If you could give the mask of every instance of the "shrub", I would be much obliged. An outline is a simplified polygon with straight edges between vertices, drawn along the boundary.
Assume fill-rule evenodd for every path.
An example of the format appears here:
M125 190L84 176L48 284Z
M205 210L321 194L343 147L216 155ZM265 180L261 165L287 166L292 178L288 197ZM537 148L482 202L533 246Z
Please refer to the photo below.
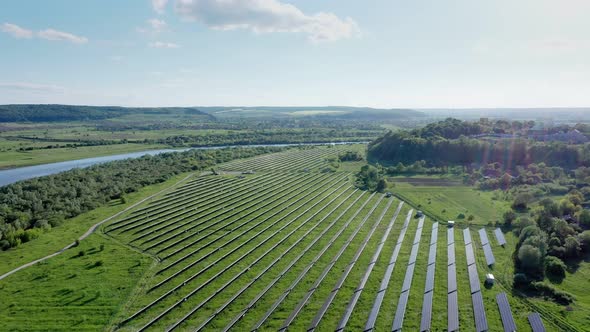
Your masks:
M547 275L551 275L551 276L559 278L563 278L565 277L566 267L565 263L558 258L556 257L551 256L547 256L545 260L545 270Z
M524 286L522 285L527 285L529 281L528 282L528 277L523 273L516 273L513 278L513 283L515 287Z
M79 257L83 257L85 254L85 252L86 251L83 250L79 251L79 252L77 256Z
M465 219L465 215L463 213L459 213L457 217L457 219Z
M559 290L555 288L551 285L547 283L543 282L534 282L530 284L530 289L537 292L541 295L550 297L558 303L563 305L567 305L573 302L575 298L572 294Z

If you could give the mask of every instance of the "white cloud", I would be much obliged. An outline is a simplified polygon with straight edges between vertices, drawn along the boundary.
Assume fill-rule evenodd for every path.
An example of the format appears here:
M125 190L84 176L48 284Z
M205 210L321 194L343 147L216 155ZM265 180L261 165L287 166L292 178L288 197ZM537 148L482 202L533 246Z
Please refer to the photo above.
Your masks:
M183 18L200 22L214 29L225 30L247 29L257 33L286 32L307 34L309 39L314 42L334 41L359 35L359 28L355 21L349 17L342 19L332 13L323 12L307 15L293 5L274 0L175 0L175 11Z
M148 44L149 47L156 48L166 48L170 49L177 48L181 47L178 44L166 42L156 41L157 42L152 42Z
M52 29L44 29L46 30L38 31L38 35L40 38L52 41L66 41L71 42L77 44L88 43L88 38L79 36L69 33Z
M58 92L66 90L64 87L53 85L42 84L23 82L0 82L0 89L21 90L43 91L44 92Z
M124 56L116 55L111 55L113 56L109 56L108 59L113 62L122 62L124 60Z
M167 23L163 20L158 19L154 18L155 19L150 19L147 21L148 23L155 32L159 32L165 30L167 27Z
M0 28L2 31L11 35L15 38L20 39L22 38L29 39L33 37L33 32L30 30L24 29L17 25L9 23L3 23L1 27Z
M165 8L168 2L168 0L152 0L152 6L154 10L155 11L160 14L163 14L165 10Z

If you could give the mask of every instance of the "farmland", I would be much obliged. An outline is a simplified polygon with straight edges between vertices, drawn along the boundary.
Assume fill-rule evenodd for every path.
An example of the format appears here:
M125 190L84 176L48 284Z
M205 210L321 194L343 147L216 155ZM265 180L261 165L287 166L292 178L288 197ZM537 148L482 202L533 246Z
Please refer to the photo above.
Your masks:
M26 278L18 273L0 281L1 311L0 330L31 329L42 324L50 329L71 329L93 330L100 326L122 331L199 330L398 330L414 331L429 323L433 331L447 330L449 276L455 276L459 328L466 331L477 330L472 294L480 293L483 312L490 330L502 330L502 321L496 300L498 294L505 293L518 331L531 330L526 316L542 307L511 294L511 256L517 238L508 233L505 247L499 245L488 222L497 216L491 211L499 208L486 195L478 204L477 197L466 201L466 207L460 207L462 186L454 187L454 195L449 191L453 204L439 202L440 188L400 184L399 194L409 200L359 190L354 185L354 174L363 163L345 163L333 168L333 158L346 151L363 151L363 145L288 150L230 162L217 166L216 174L203 173L108 223L76 249L25 270ZM448 205L451 213L464 212L476 214L475 221L468 230L470 241L463 234L464 224L448 229L444 219L430 218L429 204L435 212ZM488 268L479 232L485 230L497 264ZM549 331L565 326L563 320L544 309L541 316ZM484 288L483 279L491 271L497 276L496 286ZM62 314L81 313L75 320L53 315L61 306L67 308ZM423 303L432 302L431 321L423 319ZM22 295L30 285L43 286L43 293ZM454 256L456 275L448 273L450 255ZM418 205L428 214L417 219ZM450 235L454 241L454 250L448 251ZM475 269L477 276L470 282L470 275Z

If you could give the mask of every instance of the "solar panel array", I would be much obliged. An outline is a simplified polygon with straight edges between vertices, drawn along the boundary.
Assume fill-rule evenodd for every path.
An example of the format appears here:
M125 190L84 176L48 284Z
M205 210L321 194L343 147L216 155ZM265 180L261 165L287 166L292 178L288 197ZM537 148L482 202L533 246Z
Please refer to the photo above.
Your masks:
M482 246L486 260L487 265L490 266L494 264L495 262L495 258L492 251L487 234L485 228L483 228L479 230L479 235L481 240Z
M484 307L479 278L475 261L470 232L468 228L463 230L465 246L470 284L476 329L477 332L488 331L488 325ZM487 239L486 235L485 239Z
M454 228L451 227L447 229L447 254L448 272L447 287L448 293L447 300L448 320L447 331L451 332L459 330L458 308L457 293L456 264L455 255Z
M409 295L410 287L413 279L415 264L420 243L421 235L423 227L424 221L424 216L419 221L418 227L416 233L413 243L411 251L410 259L407 266L406 273L400 296L398 302L395 316L392 328L392 331L400 331L402 328L407 302Z
M393 251L383 277L381 283L379 290L376 296L371 310L367 321L365 325L364 331L370 331L374 329L378 314L380 310L381 305L395 266L410 221L414 210L410 210L408 213L397 240L396 245Z
M437 243L438 234L438 230L439 224L437 222L433 224L430 242L430 247L428 260L426 280L424 294L421 320L420 331L429 331L431 326L432 308L432 302L434 286L435 274Z
M529 322L533 331L534 332L546 332L546 330L543 323L539 313L530 313L528 317Z
M501 229L500 228L496 228L494 232L499 245L503 246L506 245L506 241L503 233Z
M511 309L506 293L500 293L496 295L496 300L501 316L503 327L505 332L516 332L516 325L512 315Z

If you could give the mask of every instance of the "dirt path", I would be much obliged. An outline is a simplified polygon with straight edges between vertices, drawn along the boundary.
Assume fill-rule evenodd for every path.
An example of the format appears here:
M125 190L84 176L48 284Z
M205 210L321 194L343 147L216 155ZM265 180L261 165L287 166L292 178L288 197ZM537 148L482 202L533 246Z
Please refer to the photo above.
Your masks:
M135 203L121 211L97 223L92 226L83 234L78 238L78 241L81 241L93 233L98 227L104 223L109 221L130 210L134 208L148 200L162 193L175 187L186 180L195 174L189 174L184 178L180 180L171 186L163 189L162 190L143 199ZM25 264L18 267L0 276L0 280L1 280L17 272L18 271L58 255L71 248L75 246L77 242L73 242L60 250L54 253Z

